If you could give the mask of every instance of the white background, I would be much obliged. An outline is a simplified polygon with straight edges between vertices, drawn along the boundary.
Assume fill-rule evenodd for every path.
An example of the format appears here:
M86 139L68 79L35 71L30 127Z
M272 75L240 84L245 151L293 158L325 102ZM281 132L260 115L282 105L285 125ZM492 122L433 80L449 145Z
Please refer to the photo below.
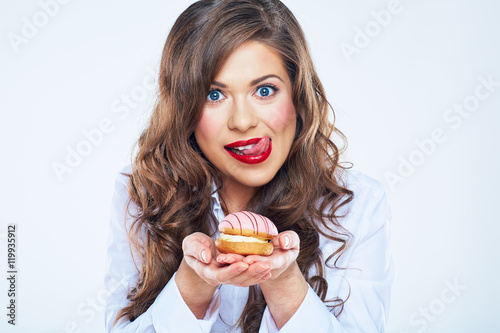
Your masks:
M483 0L313 1L285 0L306 31L317 68L337 115L337 126L347 135L350 144L344 159L354 163L354 167L384 182L393 208L393 250L396 272L388 332L499 332L498 314L500 249L497 243L500 221L497 215L500 161L498 157L500 89L499 2ZM0 1L0 134L1 152L0 233L0 332L103 332L103 284L108 218L114 179L120 169L130 162L131 151L155 100L151 72L157 72L162 47L173 21L192 1L67 1L53 7L54 0L30 1ZM7 326L6 233L8 223L17 223L18 267L17 327ZM58 177L53 167L54 163L67 164L68 152L79 148L87 153ZM467 109L459 119L452 107L465 103ZM108 131L100 137L93 131L101 125ZM440 132L440 142L430 143L434 131ZM350 55L342 51L348 44L358 52ZM85 133L93 133L94 143L89 146ZM489 89L480 80L493 81Z

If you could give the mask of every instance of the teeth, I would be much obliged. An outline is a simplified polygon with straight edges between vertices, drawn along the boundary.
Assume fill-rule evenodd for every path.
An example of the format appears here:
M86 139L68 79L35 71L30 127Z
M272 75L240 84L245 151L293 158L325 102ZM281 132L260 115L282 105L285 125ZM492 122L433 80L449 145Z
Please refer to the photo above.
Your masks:
M230 150L234 153L238 155L244 155L242 152L234 148L230 148Z
M249 149L255 145L256 144L249 144L249 145L237 147L235 147L233 148L241 151L247 149Z

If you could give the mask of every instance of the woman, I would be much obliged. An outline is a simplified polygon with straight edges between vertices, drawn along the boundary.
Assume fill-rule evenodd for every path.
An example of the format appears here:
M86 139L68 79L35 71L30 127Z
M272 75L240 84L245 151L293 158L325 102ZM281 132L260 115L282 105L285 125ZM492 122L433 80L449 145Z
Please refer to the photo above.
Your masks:
M340 151L330 139L332 133L340 134L328 120L329 105L313 66L304 35L292 13L278 0L197 1L179 16L168 37L161 60L158 101L148 126L139 139L136 159L117 179L114 197L109 250L110 265L106 282L111 291L106 310L107 331L120 332L284 332L383 332L388 309L393 272L388 246L388 222L390 215L381 184L357 172L344 170L339 164ZM275 223L280 233L273 241L275 249L270 257L219 254L213 240L218 237L217 224L226 214L247 209L266 216Z

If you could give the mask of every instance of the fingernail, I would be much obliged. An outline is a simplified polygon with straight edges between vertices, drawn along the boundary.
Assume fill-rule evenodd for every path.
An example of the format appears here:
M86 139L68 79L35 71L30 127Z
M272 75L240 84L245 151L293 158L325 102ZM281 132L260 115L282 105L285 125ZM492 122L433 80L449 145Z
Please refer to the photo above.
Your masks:
M261 273L269 270L273 268L269 265L263 265L265 266L261 266L256 269L257 274L258 273Z
M237 268L238 273L239 272L242 272L246 270L248 267L247 265L243 265L245 266L241 266Z
M266 280L270 278L272 274L270 273L272 272L268 272L268 273L260 279L265 280Z
M291 240L290 242L290 237L287 235L286 235L282 238L284 238L284 247L285 249L289 248L290 244Z
M207 251L203 250L201 252L201 257L203 262L207 263L206 252Z
M263 266L256 268L256 272L259 273L261 273L267 270L267 268L265 267L261 267Z

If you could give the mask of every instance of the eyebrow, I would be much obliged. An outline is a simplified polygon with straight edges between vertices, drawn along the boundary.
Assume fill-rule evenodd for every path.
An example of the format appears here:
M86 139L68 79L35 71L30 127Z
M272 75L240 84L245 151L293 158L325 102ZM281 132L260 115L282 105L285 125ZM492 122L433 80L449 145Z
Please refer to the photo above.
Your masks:
M269 74L253 80L253 81L250 82L250 86L253 86L269 78L276 78L283 82L284 83L283 79L281 79L281 77L275 74ZM223 83L217 81L213 81L215 82L212 82L212 85L220 87L224 89L228 86Z

